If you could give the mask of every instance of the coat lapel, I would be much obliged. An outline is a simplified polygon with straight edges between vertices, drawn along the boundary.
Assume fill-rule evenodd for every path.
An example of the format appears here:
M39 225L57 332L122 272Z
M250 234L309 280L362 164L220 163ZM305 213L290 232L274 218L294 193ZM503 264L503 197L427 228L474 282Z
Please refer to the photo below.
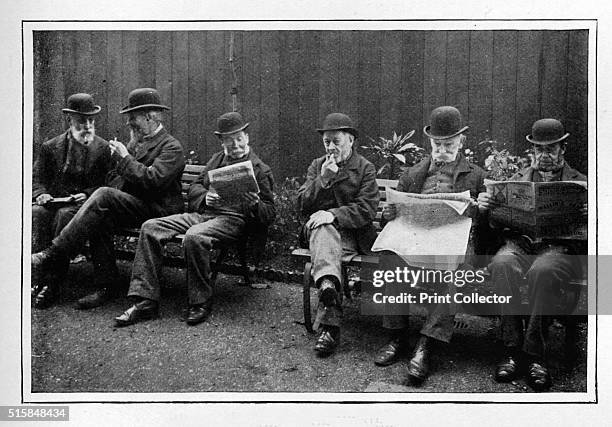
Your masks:
M457 165L455 168L453 176L453 182L456 183L459 175L463 173L470 173L473 169L472 167L467 161L460 153Z
M405 192L420 193L424 184L431 162L431 156L427 156L420 162L410 169L408 173L409 185Z

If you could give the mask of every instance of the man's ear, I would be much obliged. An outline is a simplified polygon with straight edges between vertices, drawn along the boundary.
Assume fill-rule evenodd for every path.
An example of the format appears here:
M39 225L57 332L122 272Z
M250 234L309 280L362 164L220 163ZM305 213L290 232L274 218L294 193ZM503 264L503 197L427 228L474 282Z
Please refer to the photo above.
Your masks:
M463 134L462 133L459 141L459 148L462 148L465 142L466 138L467 137Z

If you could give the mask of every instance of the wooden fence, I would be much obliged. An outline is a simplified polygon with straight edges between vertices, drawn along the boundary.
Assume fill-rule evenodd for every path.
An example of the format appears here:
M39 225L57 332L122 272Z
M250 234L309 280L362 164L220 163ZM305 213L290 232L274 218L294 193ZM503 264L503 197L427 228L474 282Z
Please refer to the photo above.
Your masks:
M201 163L221 148L213 132L217 116L232 109L230 91L233 80L228 61L232 39L238 88L238 109L251 124L250 133L252 144L263 160L269 163L278 178L303 175L310 160L324 152L319 136L314 130L328 113L338 111L347 113L355 119L362 134L360 144L367 142L367 136L375 137L418 130L412 140L421 146L428 146L421 131L432 109L440 105L453 105L460 108L469 127L468 146L475 149L478 141L491 138L505 143L517 154L529 147L525 137L536 118L555 117L561 119L571 135L567 158L576 167L587 173L587 81L588 31L303 31L104 31L35 31L34 36L34 152L41 142L60 133L66 127L60 112L68 95L80 91L92 93L103 109L96 123L98 134L107 139L115 137L127 142L127 131L118 110L126 104L128 91L143 86L156 87L172 110L167 116L167 127Z

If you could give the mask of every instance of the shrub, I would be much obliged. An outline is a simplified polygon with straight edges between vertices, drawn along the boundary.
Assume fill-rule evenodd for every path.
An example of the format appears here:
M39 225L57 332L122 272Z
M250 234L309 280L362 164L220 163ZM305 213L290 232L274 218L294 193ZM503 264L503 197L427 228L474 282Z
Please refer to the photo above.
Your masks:
M530 150L527 150L523 153L527 156L511 155L507 148L502 148L504 144L494 140L483 140L477 145L484 145L487 156L484 162L484 166L485 170L489 171L489 178L494 180L501 181L507 180L519 170L528 166L531 164L530 154Z
M369 137L370 143L361 147L373 154L374 159L369 159L377 166L377 174L378 178L398 179L401 174L406 168L415 164L422 159L425 150L411 142L407 143L405 142L414 135L415 131L413 130L404 135L398 135L394 131L392 138L388 139L380 136L377 140Z

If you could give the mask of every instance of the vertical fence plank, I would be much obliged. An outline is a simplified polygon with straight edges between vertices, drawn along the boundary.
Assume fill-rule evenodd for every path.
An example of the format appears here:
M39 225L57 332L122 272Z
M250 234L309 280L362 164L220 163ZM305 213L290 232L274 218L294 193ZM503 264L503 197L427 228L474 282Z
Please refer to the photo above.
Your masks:
M446 55L447 60L446 73L446 97L445 104L453 106L459 109L465 120L469 117L469 106L468 97L470 62L470 35L469 31L448 31Z
M155 67L156 63L155 59L156 47L156 37L155 32L145 31L138 34L137 54L138 76L138 86L156 88L156 72Z
M260 131L259 138L261 139L260 154L262 158L272 169L277 179L281 179L280 166L281 162L280 147L282 143L279 132L281 111L280 110L280 65L279 56L280 52L278 31L262 31L260 40L261 64L260 95ZM293 172L293 176L297 175L302 172Z
M188 159L197 160L201 163L205 163L212 154L207 151L206 142L206 126L202 119L206 106L206 69L204 59L206 55L206 32L200 31L193 31L189 33L188 42L188 109L187 113L188 127L188 135L186 140L182 141L184 145L185 154Z
M517 31L495 31L494 37L493 97L492 138L512 148L515 143L516 85Z
M425 33L420 31L407 31L402 33L401 68L401 77L398 83L401 87L400 114L395 130L402 134L415 130L415 134L410 141L422 147L423 110L423 86L424 64L424 40Z
M321 143L318 135L315 130L319 126L318 122L319 102L319 79L320 71L319 67L320 31L302 31L300 34L300 53L298 57L298 67L300 71L298 75L299 85L299 93L298 138L296 142L300 152L297 166L302 165L301 159L307 159L316 157L320 152Z
M342 68L340 73L339 90L339 112L347 114L357 123L357 126L361 126L358 105L360 88L358 79L359 77L358 61L359 55L359 33L356 31L342 31L340 38L340 51Z
M368 137L377 138L380 133L380 85L381 33L373 31L360 31L360 37L359 74L359 83L360 87L358 99L358 105L360 120L360 134L364 141Z
M584 173L588 173L588 56L588 30L572 31L569 36L567 79L568 83L566 104L567 108L566 117L564 123L566 131L571 134L567 148L566 157L572 166Z
M279 154L282 161L282 175L287 176L294 175L301 168L298 153L301 136L298 131L299 121L299 109L295 107L299 105L299 52L299 32L280 31L279 50L280 72L279 90L280 101L279 124L280 148Z
M188 152L195 148L193 144L189 141L188 116L189 98L188 78L189 58L188 46L189 38L189 32L175 32L173 35L173 50L172 73L173 88L172 93L172 106L171 104L173 118L172 122L173 126L173 135L182 143L184 151Z
M446 55L447 31L429 31L425 33L425 39L424 50L426 53L424 60L423 97L423 117L422 124L427 125L429 121L429 116L432 110L437 107L446 104L446 69L447 59ZM422 147L430 147L429 142L424 134L422 134Z
M532 123L539 118L541 103L540 89L542 76L540 72L539 59L542 46L542 32L526 32L520 31L518 34L518 49L520 53L517 58L516 114L515 135L515 143L512 151L516 154L523 155L530 145L526 140L525 136L530 133Z
M91 32L91 50L92 54L91 61L91 67L87 74L91 76L91 80L88 89L94 97L95 102L103 108L96 118L96 133L106 140L110 134L108 119L109 115L107 94L108 90L107 71L107 32L99 31ZM110 114L117 114L117 112L113 112Z
M321 34L320 44L319 65L320 70L319 87L319 112L317 125L321 124L327 114L339 111L339 97L340 63L340 48L341 32L337 31L326 31Z
M155 32L155 86L158 91L163 102L170 107L173 108L172 102L173 98L173 78L172 74L173 54L173 49L172 32L164 32ZM164 124L170 133L174 134L173 125L173 109L164 114Z
M402 59L402 35L400 31L385 32L381 35L380 52L380 102L378 107L380 112L380 117L379 134L371 136L376 139L380 136L389 138L394 131L398 131L401 125L400 106L402 100L401 83Z
M567 55L568 45L568 37L569 33L564 31L545 31L543 36L542 53L542 97L541 116L557 118L563 120L565 117L566 108L565 108L567 88L567 69L568 59Z
M245 119L250 123L249 130L250 144L259 155L261 148L265 143L261 136L262 121L261 107L261 86L262 72L261 49L261 33L257 31L249 31L242 34L242 52L240 60L242 72L242 82L239 94L242 106L241 110Z
M127 105L127 92L124 96L122 82L123 57L122 46L122 35L120 31L112 31L107 34L107 78L108 82L107 103L108 116L107 129L107 138L112 139L116 137L122 141L127 143L128 139L125 139L125 133L122 133L124 127L125 119L119 112L123 105Z
M219 151L220 145L217 138L213 133L216 126L216 119L222 114L226 112L224 99L225 91L230 89L224 89L223 84L223 73L227 66L228 62L225 56L224 35L222 31L211 31L207 33L206 42L206 51L205 66L207 70L206 81L206 108L204 112L204 117L206 125L206 152L210 154Z
M474 150L478 159L484 160L486 154L483 146L477 145L481 141L491 138L492 113L493 109L492 101L493 81L493 31L478 31L471 33L470 41L470 64L468 98L469 102L467 121L470 128L468 132L467 145Z

